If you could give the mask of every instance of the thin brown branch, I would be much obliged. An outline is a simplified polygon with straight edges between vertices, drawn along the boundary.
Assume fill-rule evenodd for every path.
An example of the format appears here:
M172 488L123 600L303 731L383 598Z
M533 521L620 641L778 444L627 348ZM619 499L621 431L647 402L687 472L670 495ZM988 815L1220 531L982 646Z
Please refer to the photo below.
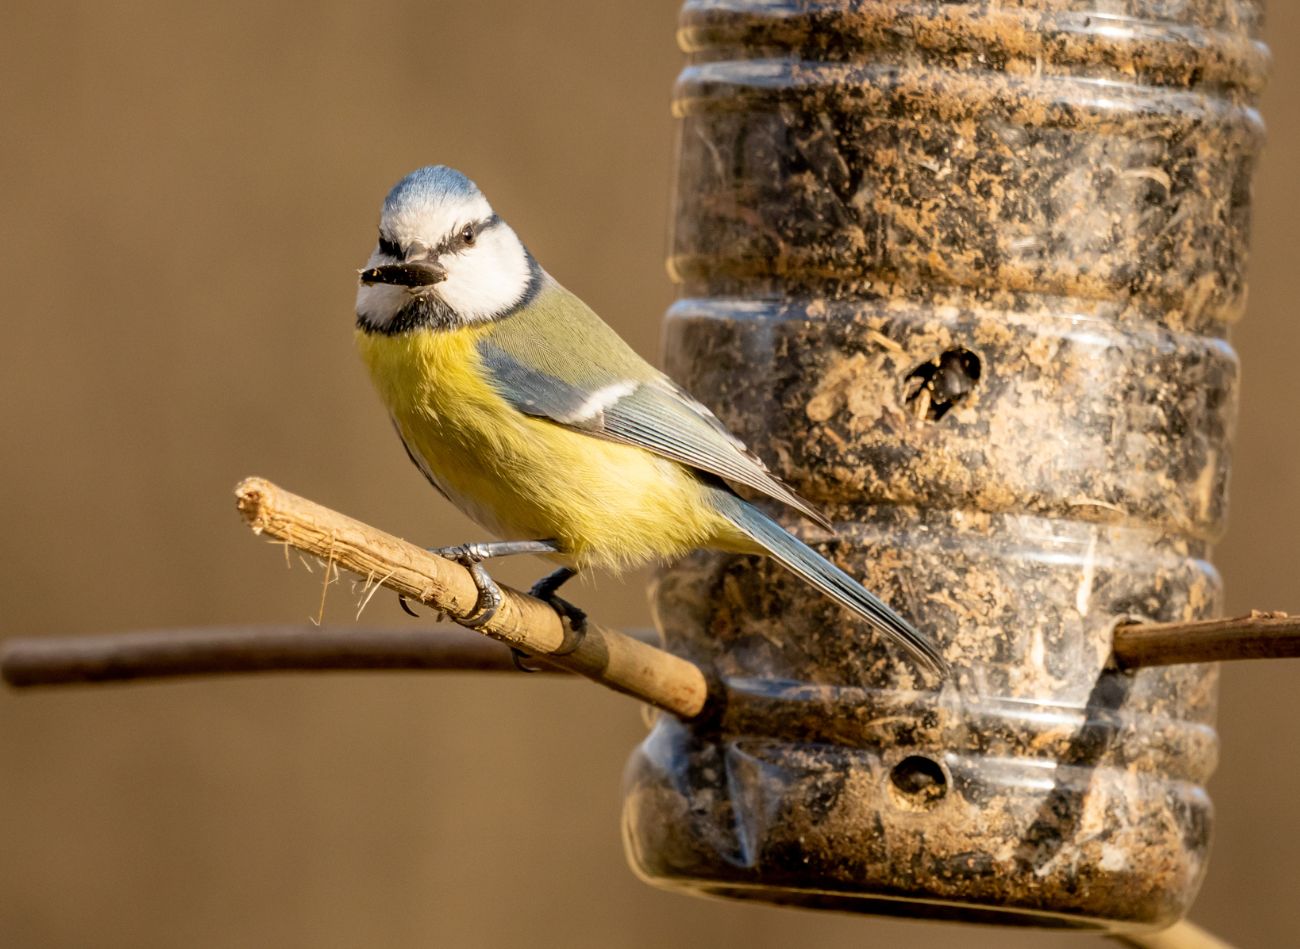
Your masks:
M1113 647L1116 663L1124 668L1231 660L1300 657L1300 617L1286 614L1254 612L1248 616L1177 623L1161 623L1120 625L1115 631Z
M0 675L10 686L23 687L113 682L206 675L298 671L443 671L516 672L512 653L503 645L466 630L444 627L436 629L322 628L311 625L211 627L108 634L13 639L5 643L0 658ZM551 673L564 671L538 661L536 670ZM634 631L637 638L649 641L653 631Z
M253 529L334 564L448 615L455 622L473 619L479 595L469 571L463 566L259 479L248 479L236 487L237 506ZM688 719L700 714L708 695L704 674L693 663L618 631L606 629L589 620L584 635L577 639L551 606L540 600L503 586L504 601L494 617L474 631Z

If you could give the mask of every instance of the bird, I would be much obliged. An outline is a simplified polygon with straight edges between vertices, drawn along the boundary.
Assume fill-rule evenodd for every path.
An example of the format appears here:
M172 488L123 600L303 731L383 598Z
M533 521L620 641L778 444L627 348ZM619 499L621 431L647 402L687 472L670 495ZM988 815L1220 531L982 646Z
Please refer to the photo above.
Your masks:
M430 165L408 174L389 191L381 208L377 242L358 279L355 338L359 351L410 459L440 493L501 540L434 549L471 567L482 603L474 622L485 623L501 599L479 564L490 557L529 553L560 564L531 590L581 622L581 612L558 599L557 589L580 571L596 568L616 572L650 562L670 562L700 548L770 557L904 649L931 674L948 675L948 666L936 645L856 580L805 544L736 489L747 489L833 532L831 522L778 478L700 402L638 354L584 302L547 273L470 178L446 165Z

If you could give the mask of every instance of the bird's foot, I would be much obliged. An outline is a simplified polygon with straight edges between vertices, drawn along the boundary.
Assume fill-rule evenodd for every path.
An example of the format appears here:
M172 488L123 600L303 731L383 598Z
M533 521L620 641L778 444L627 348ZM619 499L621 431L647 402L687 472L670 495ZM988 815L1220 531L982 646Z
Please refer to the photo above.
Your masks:
M488 621L500 605L500 590L480 567L476 573L474 566L485 560L497 557L524 554L543 554L559 552L558 543L552 540L527 540L523 541L502 541L476 542L432 548L427 548L428 552L462 564L475 575L475 582L480 592L479 603L489 606L492 612L479 620L479 625ZM404 596L398 595L399 605L410 616L419 618ZM438 620L446 614L438 613Z
M480 628L493 618L504 601L504 596L500 588L488 574L479 560L470 552L458 560L470 573L475 584L478 596L473 610L469 616L457 620L458 624L474 629Z
M565 623L565 641L554 655L567 655L577 649L585 633L587 617L585 612L568 601L558 596L557 591L562 585L575 576L577 571L568 567L561 567L538 581L530 588L529 595L547 602L557 612Z
M584 611L557 595L557 589L577 573L570 568L562 567L533 584L529 591L530 595L547 603L560 615L564 631L564 639L559 647L549 655L560 656L569 655L577 649L586 635L586 615ZM530 673L542 671L524 663L532 657L520 649L511 648L515 667L520 671Z
M427 548L427 552L460 563L474 574L473 567L479 565L482 560L490 558L492 554L485 543L467 543L433 548ZM484 592L485 587L480 582L477 574L474 580L479 591L479 605L491 602L492 594ZM415 618L420 618L403 594L398 594L399 605L404 612ZM500 603L500 590L479 566L479 572L486 579L486 583L496 590L497 604L490 609L493 614ZM440 621L445 614L439 612L438 618ZM490 614L482 622L492 618ZM475 616L480 611L476 606Z
M469 616L455 620L461 625L476 629L488 623L495 615L504 601L504 596L500 588L482 566L481 561L492 556L489 544L468 543L459 545L430 549L430 552L461 564L470 572L478 593L475 605ZM399 594L399 603L403 610L412 616L418 616L410 607L405 597ZM439 620L445 614L439 613Z

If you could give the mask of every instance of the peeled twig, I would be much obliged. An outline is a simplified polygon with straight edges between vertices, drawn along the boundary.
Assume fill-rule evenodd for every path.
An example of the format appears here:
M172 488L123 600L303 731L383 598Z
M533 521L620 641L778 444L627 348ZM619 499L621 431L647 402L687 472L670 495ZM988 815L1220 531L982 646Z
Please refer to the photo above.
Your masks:
M1256 611L1246 616L1190 622L1129 624L1119 626L1114 633L1113 651L1117 664L1124 668L1247 659L1300 657L1300 616L1291 616L1285 613L1265 613Z
M461 565L254 477L241 483L236 490L238 508L256 533L264 533L444 613L457 623L473 617L479 595L469 572ZM541 600L503 586L504 602L491 620L474 630L562 668L686 718L698 716L707 698L707 681L699 668L688 661L618 631L606 629L589 620L584 635L577 641L553 608Z

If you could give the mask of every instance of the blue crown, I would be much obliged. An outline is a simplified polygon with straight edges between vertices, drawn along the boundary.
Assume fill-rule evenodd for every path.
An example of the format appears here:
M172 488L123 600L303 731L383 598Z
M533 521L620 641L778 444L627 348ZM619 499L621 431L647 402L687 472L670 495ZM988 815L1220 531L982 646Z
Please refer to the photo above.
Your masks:
M479 195L480 191L474 183L459 171L443 165L430 165L412 172L395 185L385 199L384 212L389 213L415 202L423 204L455 199L461 200Z

